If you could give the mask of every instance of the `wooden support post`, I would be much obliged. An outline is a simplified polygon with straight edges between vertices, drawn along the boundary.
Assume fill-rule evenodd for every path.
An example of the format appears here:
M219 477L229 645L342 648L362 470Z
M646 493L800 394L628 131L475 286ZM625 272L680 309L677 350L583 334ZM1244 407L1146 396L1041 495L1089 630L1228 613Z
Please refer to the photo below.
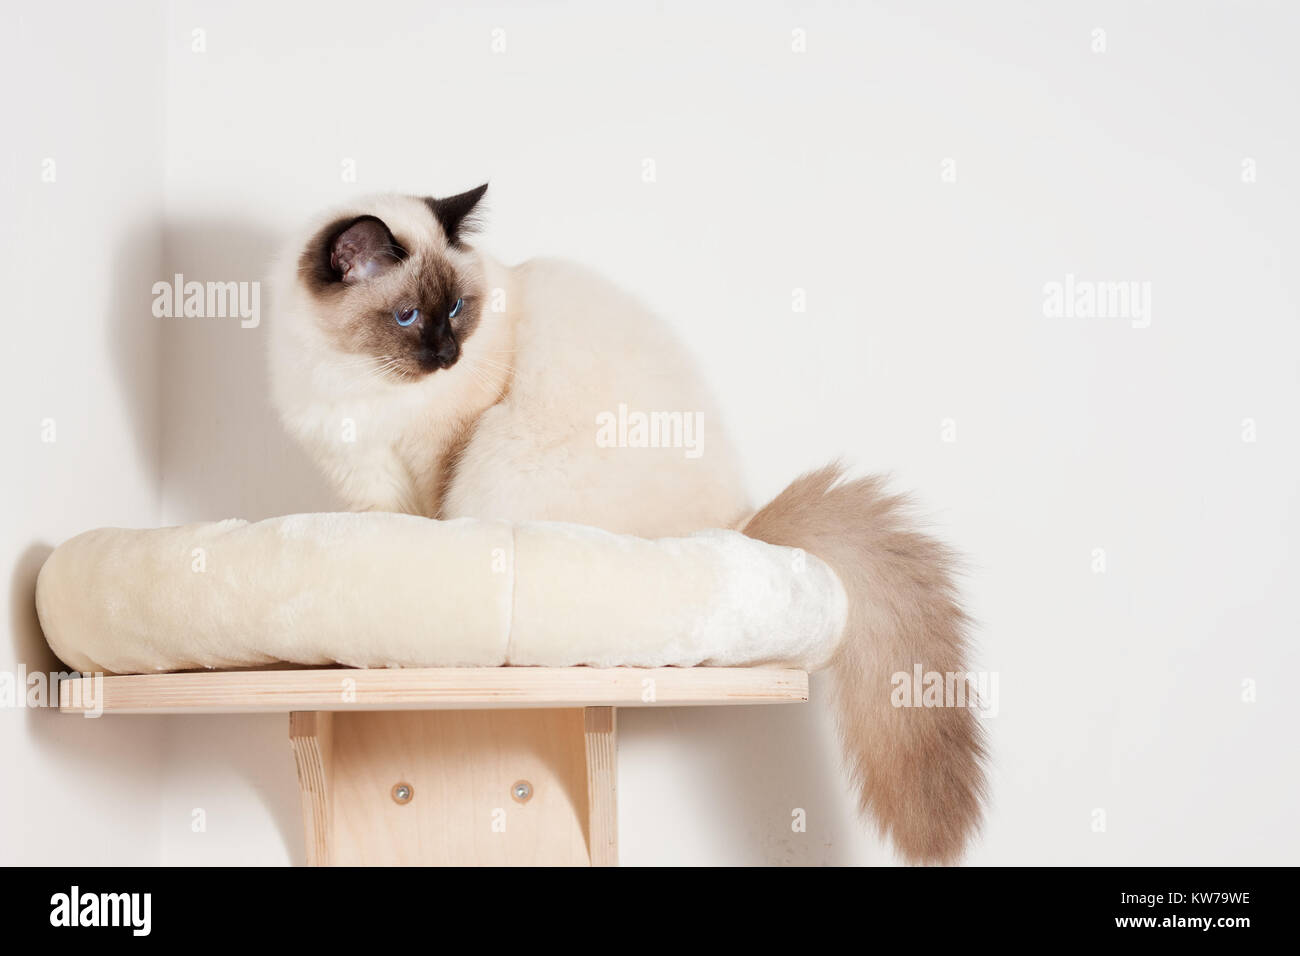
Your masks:
M301 791L308 865L617 865L616 758L614 707L530 710L411 711L290 713L290 734Z
M300 793L308 866L328 866L330 862L331 805L332 725L334 714L327 712L291 712L289 734L297 771Z
M584 718L588 807L588 843L591 866L618 866L616 709L612 707L589 707L584 709Z

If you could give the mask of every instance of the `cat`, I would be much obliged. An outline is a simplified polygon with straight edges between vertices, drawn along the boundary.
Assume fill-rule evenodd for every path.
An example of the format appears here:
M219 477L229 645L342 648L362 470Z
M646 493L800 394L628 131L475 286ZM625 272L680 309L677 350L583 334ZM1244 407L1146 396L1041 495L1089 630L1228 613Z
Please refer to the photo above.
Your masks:
M540 259L509 268L464 244L484 187L448 199L427 201L399 196L376 197L328 218L282 260L272 287L280 301L280 321L272 321L273 398L288 429L309 448L351 508L396 511L441 518L470 516L571 521L649 537L685 534L703 527L733 527L744 515L746 499L737 458L722 428L714 400L688 357L661 322L615 286L571 263ZM632 434L617 425L641 414L662 435ZM631 451L619 445L653 438L657 445ZM597 420L610 421L604 440Z
M270 363L273 401L284 424L325 471L351 509L402 512L443 519L463 517L574 522L652 538L683 535L706 528L733 528L762 541L803 549L833 567L849 596L848 628L831 667L839 728L861 806L910 863L954 863L980 824L985 787L983 734L971 707L892 707L891 675L912 674L914 664L941 674L966 673L967 621L957 600L951 552L913 527L903 499L886 493L880 478L846 480L838 464L806 474L756 513L746 497L736 456L703 378L664 324L626 293L577 265L543 258L508 267L468 243L487 185L446 198L382 194L325 215L289 245L273 269Z

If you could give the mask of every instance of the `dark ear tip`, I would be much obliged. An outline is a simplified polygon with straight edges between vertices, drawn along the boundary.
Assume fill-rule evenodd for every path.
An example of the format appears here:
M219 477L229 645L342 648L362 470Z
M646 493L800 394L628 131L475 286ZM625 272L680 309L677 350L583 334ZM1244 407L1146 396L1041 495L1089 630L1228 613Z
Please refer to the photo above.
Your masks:
M471 229L475 223L472 213L489 187L486 182L479 186L454 196L440 199L427 196L424 200L441 224L449 242L458 245L460 231Z

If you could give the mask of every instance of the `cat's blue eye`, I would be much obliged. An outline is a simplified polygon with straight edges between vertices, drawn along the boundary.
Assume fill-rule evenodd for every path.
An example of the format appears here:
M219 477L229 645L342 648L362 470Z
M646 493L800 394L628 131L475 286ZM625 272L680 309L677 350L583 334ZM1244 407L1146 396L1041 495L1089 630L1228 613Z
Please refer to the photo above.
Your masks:
M394 313L396 321L400 326L407 327L413 324L419 317L419 309L404 309L399 310Z
M458 298L454 306L449 313L449 318L454 318L461 313L463 305L463 298Z

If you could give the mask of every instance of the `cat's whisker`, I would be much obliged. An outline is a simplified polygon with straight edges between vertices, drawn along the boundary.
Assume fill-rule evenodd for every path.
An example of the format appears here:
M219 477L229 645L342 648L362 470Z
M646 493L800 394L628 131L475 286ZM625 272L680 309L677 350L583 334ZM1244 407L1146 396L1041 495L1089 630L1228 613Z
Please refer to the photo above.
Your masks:
M349 385L340 390L345 393L353 391L365 385L384 382L387 375L397 370L404 381L409 377L407 372L401 366L401 358L387 356L371 357L366 363L358 363L363 367L369 363L372 367Z
M470 360L481 364L490 365L500 368L509 368L514 366L510 361L502 362L484 355L476 355Z
M487 391L491 391L501 388L501 383L490 379L482 370L477 369L473 365L469 366L471 373L482 388Z
M335 369L347 369L369 365L373 364L377 360L373 357L368 356L364 358L348 362L331 362L328 367Z

